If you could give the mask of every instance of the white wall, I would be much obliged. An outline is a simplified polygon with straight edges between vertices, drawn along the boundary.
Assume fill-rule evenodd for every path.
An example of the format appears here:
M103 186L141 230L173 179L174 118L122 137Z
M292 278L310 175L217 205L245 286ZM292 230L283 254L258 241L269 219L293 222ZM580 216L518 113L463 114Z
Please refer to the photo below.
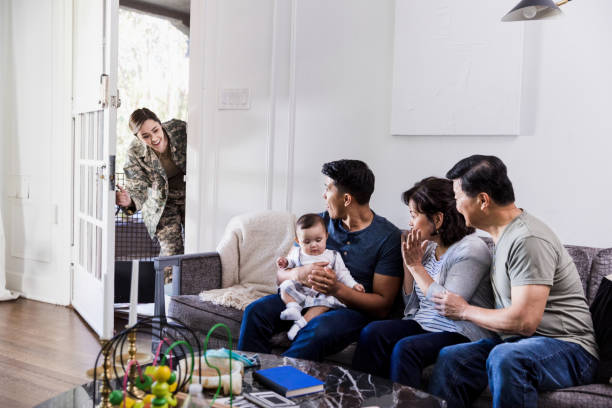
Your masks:
M9 101L12 92L11 86L13 77L12 66L9 62L11 55L10 45L11 43L10 7L10 2L0 2L0 78L4 78L2 86L0 88L0 146L6 146L8 138L7 135L10 134L12 125L11 116L11 105ZM8 149L0 149L0 198L0 224L0 266L0 292L4 290L5 280L6 237L5 233L8 223L7 214L4 203L6 178L8 171L8 161L9 155Z
M2 195L1 206L7 242L6 249L7 288L21 292L27 297L60 304L69 304L70 282L70 127L70 52L71 42L70 1L60 0L55 1L19 0L3 2L2 41L3 48L2 69L2 136Z
M612 55L608 51L612 30L606 16L612 15L612 3L602 0L564 5L565 19L525 24L521 137L454 136L391 136L389 130L393 50L394 2L359 0L262 0L255 2L236 0L192 0L192 18L189 168L187 214L187 251L213 249L231 215L268 208L285 209L298 213L323 209L321 163L340 158L360 158L369 163L378 178L372 207L403 228L407 223L407 214L398 196L423 176L444 174L458 159L474 153L496 154L506 162L517 193L518 204L547 221L566 243L612 247L609 232L612 228L612 189L607 188L612 171L609 111L612 105ZM71 1L14 0L1 2L0 31L2 85L0 92L2 148L0 171L0 206L6 238L7 288L25 293L27 297L68 305L70 297L70 91ZM223 88L250 88L251 110L216 110L217 90Z
M231 215L264 208L289 209L296 213L323 209L321 166L323 162L340 158L358 158L368 162L378 177L372 207L401 227L407 226L407 212L400 201L400 193L425 176L442 176L458 159L477 153L497 155L506 162L517 196L517 204L548 222L565 243L610 247L612 188L608 188L612 169L609 113L612 107L612 54L608 52L612 29L606 17L612 14L612 3L602 0L564 5L565 18L554 21L515 23L517 34L525 23L521 109L521 136L391 136L389 128L393 53L394 1L343 0L273 1L244 2L237 0L194 0L192 11L192 86L194 72L204 73L200 84L191 89L190 116L191 163L188 190L187 246L189 251L213 249ZM221 111L214 108L217 89L250 87L253 107L247 111ZM508 1L508 10L516 2Z

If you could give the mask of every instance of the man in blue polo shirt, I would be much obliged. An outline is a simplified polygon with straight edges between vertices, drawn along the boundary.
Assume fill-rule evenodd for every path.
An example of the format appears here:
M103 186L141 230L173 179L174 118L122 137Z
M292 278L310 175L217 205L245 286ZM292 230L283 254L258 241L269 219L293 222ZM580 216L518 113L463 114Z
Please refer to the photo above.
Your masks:
M284 356L319 361L326 356L340 351L358 338L362 328L373 319L383 318L389 313L399 289L402 277L401 234L400 230L384 218L374 213L368 204L374 189L374 174L364 162L356 160L338 160L323 165L322 173L326 176L325 191L323 196L327 203L327 211L321 214L326 223L329 235L326 248L339 251L352 276L366 288L365 293L355 291L338 281L334 272L324 263L316 263L277 272L277 280L279 284L288 279L296 280L322 293L332 295L345 304L347 308L334 309L312 319L299 332ZM287 330L293 322L280 319L280 314L285 308L285 304L277 293L262 298L248 306L243 317L238 346L239 350L268 353L271 349L270 340L273 334Z

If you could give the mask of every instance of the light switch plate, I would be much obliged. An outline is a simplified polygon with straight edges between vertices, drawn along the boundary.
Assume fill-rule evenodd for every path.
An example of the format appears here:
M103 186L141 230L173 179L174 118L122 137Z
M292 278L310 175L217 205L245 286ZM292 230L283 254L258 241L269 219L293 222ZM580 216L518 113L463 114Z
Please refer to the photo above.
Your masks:
M218 97L218 109L250 109L250 92L249 88L224 88L219 90Z

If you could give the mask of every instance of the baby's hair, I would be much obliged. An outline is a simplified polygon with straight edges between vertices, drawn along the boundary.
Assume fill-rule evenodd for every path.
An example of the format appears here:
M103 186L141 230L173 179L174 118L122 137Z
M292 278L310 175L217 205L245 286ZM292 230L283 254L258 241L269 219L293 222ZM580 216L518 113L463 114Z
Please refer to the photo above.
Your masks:
M314 226L318 223L322 225L327 234L327 228L324 221L322 217L317 214L313 213L309 213L303 215L299 217L296 223L296 229L302 229L302 230L310 228Z

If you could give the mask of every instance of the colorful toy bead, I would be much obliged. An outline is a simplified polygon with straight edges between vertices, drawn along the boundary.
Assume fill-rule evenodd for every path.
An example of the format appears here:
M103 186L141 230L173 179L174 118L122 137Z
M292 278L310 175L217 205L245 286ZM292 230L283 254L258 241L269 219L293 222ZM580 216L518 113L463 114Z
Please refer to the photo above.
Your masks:
M178 383L176 382L175 382L169 385L169 391L170 393L174 393L177 388Z
M115 390L110 393L109 398L109 402L113 405L120 405L123 400L123 392L120 390Z
M152 376L150 377L154 378L154 374L156 371L157 367L155 366L146 366L145 369L144 373L147 375Z
M153 379L150 375L144 374L143 374L141 379L138 375L136 377L134 381L134 385L139 389L143 391L149 391L153 383Z
M170 378L172 373L169 367L167 366L158 366L156 371L154 377L157 382L163 382L163 383L167 382Z
M152 401L154 397L155 396L151 394L147 394L142 401L136 402L132 408L152 408Z
M133 408L135 404L135 400L129 397L126 397L124 402L121 403L120 408Z
M173 407L177 405L177 400L171 394L170 387L166 381L170 378L171 374L170 368L166 366L159 366L155 374L157 381L154 382L151 388L151 392L157 397L152 400L152 405L157 408L168 408L169 405ZM176 385L174 387L176 390Z

